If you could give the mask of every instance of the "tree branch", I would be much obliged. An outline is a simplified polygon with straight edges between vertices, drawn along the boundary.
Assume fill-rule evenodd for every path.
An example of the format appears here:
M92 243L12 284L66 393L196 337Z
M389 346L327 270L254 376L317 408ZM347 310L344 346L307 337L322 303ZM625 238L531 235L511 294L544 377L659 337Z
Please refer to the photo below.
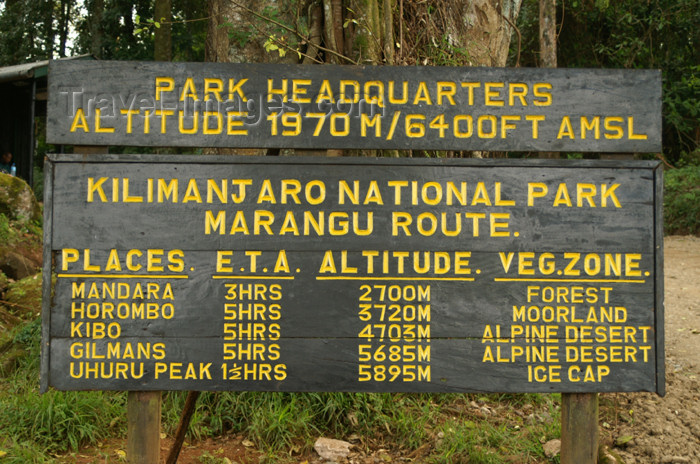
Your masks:
M249 8L235 1L231 0L230 3L240 8L261 19L277 26L289 32L295 34L299 38L306 40L309 39L295 30L279 22L260 14ZM352 64L358 65L359 63L344 55L325 47L319 45L318 48L322 50L332 54L338 57L347 61ZM295 54L298 51L294 50Z
M515 67L520 67L520 63L521 45L522 38L521 33L515 24L506 16L502 13L501 14L501 15L509 24L516 32L518 37L518 49Z
M323 62L315 58L288 45L282 41L273 36L269 36L268 39L273 41L279 46L284 48L296 54L298 54L313 61L317 63L322 64ZM265 31L264 31L254 24L250 24L259 34L265 35Z

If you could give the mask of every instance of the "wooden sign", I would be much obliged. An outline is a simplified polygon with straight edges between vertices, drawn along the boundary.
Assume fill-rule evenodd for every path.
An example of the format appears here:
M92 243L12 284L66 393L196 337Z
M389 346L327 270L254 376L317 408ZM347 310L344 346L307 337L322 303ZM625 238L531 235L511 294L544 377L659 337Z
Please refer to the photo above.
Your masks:
M273 391L560 392L664 391L661 193L662 170L656 162L627 163L496 160L343 158L339 159L51 155L46 166L45 284L42 388L118 390L269 390Z
M661 152L661 72L650 70L486 68L432 67L299 66L271 64L174 63L87 61L57 61L50 63L47 140L55 144L205 147L352 148L391 149L603 152Z

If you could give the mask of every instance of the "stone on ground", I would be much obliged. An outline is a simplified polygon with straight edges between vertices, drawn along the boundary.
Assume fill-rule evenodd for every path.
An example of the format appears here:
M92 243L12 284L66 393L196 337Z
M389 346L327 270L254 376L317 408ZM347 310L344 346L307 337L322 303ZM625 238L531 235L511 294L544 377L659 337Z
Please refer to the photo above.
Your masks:
M318 453L320 457L328 461L337 461L346 459L350 453L351 443L345 441L321 437L317 439L314 445L314 450Z

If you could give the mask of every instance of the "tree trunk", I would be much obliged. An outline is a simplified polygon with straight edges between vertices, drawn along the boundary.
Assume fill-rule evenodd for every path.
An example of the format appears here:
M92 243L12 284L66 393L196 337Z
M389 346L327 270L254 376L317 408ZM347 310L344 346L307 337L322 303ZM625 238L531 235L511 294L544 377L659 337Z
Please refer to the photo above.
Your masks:
M504 67L507 63L510 43L512 35L515 30L514 26L523 0L472 0L461 15L447 15L448 24L447 37L457 37L456 47L461 47L467 50L468 57L467 64L471 66L483 66ZM506 155L502 152L473 151L470 156L480 158L499 158ZM453 7L457 12L459 0L452 0Z
M278 40L285 36L289 35L289 31L277 29L270 20L268 11L279 7L275 0L210 0L210 12L217 15L217 25L219 32L215 34L216 46L219 50L221 61L239 63L288 61L296 58L296 54L290 53L286 48L284 56L278 52L266 52L264 45L273 36ZM288 21L282 20L282 22L294 23L294 19L290 17ZM281 10L278 15L284 16ZM210 21L210 34L212 24ZM225 47L227 52L223 53Z
M172 26L171 24L172 16L171 0L156 0L154 8L154 20L160 24L160 28L155 28L154 43L154 59L157 61L172 61L172 40L171 36Z
M506 66L511 38L522 0L435 0L431 2L408 2L404 0L317 0L313 2L288 2L283 9L281 3L270 0L210 0L210 23L207 41L207 61L258 62L282 61L276 53L263 51L261 45L272 38L284 37L287 44L292 44L285 58L309 64L321 61L347 64L351 63L380 65L398 63L394 51L399 46L401 64L499 66ZM221 24L230 24L234 38L229 44L229 35L221 33ZM338 150L328 150L327 156L338 155ZM308 27L298 28L300 21L305 21ZM449 59L440 62L439 57L449 55ZM294 46L306 56L294 53ZM398 40L395 35L397 28L399 32Z
M66 46L70 23L71 10L72 4L70 0L61 0L60 34L58 55L62 58L66 56Z
M309 23L310 23L309 30L309 42L302 63L305 64L314 64L318 59L319 47L321 44L323 33L323 9L320 3L312 6Z
M205 61L210 62L224 62L228 61L228 50L229 46L228 31L223 26L226 21L225 12L225 0L209 0L209 14L207 36L205 46Z
M392 0L383 0L384 24L384 53L386 64L391 65L395 64L394 51L395 43L393 27L393 4Z
M382 59L381 55L382 51L381 31L382 27L382 23L380 16L378 0L368 0L368 12L369 16L368 23L367 40L369 44L368 48L369 54L369 60L371 63L376 65L381 63Z
M45 13L44 22L45 47L46 59L53 59L54 44L55 34L55 30L53 26L54 6L54 0L47 0L46 5L46 9Z
M209 20L205 50L205 61L214 62L260 62L266 57L261 44L264 39L253 35L247 36L248 26L255 17L251 12L263 8L267 2L257 3L253 0L245 0L233 2L226 0L209 0ZM228 154L247 155L265 155L267 150L259 149L206 148L203 154L213 154L224 155ZM235 40L231 39L235 34Z
M334 27L334 10L333 0L323 0L324 24L324 37L328 48L334 52L338 53L341 49L338 45ZM331 61L337 63L340 61L336 54L331 56Z
M556 24L556 0L539 0L539 34L540 56L539 67L548 68L557 68L557 62ZM537 157L541 158L556 159L560 157L559 152L540 152Z
M474 0L469 3L463 16L449 16L452 20L449 25L448 34L454 32L461 38L460 44L468 50L470 57L469 64L473 66L494 66L501 67L506 66L511 38L514 31L513 25L517 18L523 0ZM458 33L464 31L463 35Z
M540 0L539 5L539 33L540 55L540 67L551 68L557 68L557 62L556 25L556 0Z
M134 33L135 27L133 14L134 8L138 7L132 2L123 0L119 0L116 4L121 16L120 20L123 22L123 35L126 47L130 50L135 50L137 45L136 37Z
M338 53L343 55L344 47L343 20L343 0L331 0L332 20L332 29L335 36L335 41Z
M104 9L105 9L104 0L93 0L89 5L89 23L88 21L90 32L90 52L95 58L100 59L102 58L102 44L103 40L102 25Z

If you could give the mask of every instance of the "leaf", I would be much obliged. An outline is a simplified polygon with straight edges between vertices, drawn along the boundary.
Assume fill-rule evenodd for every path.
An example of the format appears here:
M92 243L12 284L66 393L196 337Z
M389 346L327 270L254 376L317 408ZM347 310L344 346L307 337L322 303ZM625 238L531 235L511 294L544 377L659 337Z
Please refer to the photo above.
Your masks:
M136 14L135 17L134 21L136 25L140 24L140 15Z
M622 446L634 439L634 436L628 435L624 436L622 436L618 438L615 442L616 446Z
M0 458L5 457L7 454L7 452L3 450L0 450Z
M154 24L156 28L160 28L161 27L160 22L156 22L158 21L154 22Z
M137 34L141 33L143 30L142 28L138 28L134 30L134 33Z
M273 35L268 37L264 44L264 48L268 53L272 51L277 50L279 47L275 44L274 39L275 41L275 36Z

